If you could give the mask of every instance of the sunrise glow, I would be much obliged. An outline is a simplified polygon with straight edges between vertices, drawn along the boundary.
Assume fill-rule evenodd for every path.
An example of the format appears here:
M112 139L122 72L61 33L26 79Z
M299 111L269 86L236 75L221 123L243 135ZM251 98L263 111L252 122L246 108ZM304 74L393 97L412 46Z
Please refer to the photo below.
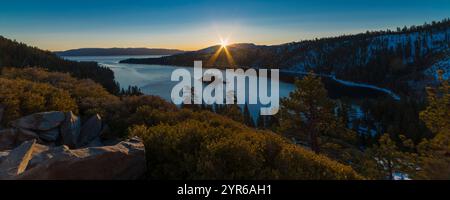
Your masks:
M222 48L223 46L223 48L227 47L228 43L228 39L221 39L220 44Z

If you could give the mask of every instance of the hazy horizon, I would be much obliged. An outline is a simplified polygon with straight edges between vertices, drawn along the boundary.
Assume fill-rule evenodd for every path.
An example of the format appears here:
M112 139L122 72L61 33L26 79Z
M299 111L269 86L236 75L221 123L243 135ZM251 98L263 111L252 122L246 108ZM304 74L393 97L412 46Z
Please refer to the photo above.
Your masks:
M143 0L130 2L120 0L108 1L66 1L62 3L54 0L45 0L36 2L26 0L21 2L4 2L0 10L0 35L44 49L52 51L61 51L82 48L155 48L190 50L197 50L218 44L221 38L229 38L229 43L253 43L259 45L273 45L317 38L328 37L364 32L368 30L383 30L412 25L420 25L425 22L438 21L447 17L450 10L450 2L444 0L424 1L383 1L364 2L352 0L341 2L322 0L312 2L304 1L247 1L243 2L229 1L223 3L215 1L202 1L192 2L179 0L170 2L148 1Z

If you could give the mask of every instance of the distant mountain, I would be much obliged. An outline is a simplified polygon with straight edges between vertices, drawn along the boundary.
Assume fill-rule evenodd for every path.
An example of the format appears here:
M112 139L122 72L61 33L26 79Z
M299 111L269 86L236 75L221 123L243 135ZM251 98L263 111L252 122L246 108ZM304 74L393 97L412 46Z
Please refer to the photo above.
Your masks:
M377 85L390 88L405 94L424 89L423 84L436 76L429 69L443 69L448 76L450 68L444 61L450 59L450 20L446 19L439 22L417 26L399 28L395 31L388 30L384 31L368 32L359 34L312 40L269 46L263 46L251 44L237 44L228 46L227 49L232 58L232 63L227 55L226 51L222 51L218 56L214 54L222 47L214 46L202 50L158 58L136 59L129 59L120 62L128 63L174 65L192 66L194 60L202 60L205 67L229 67L234 66L258 68L278 68L282 71L289 72L304 72L313 71L317 73L332 74L341 79Z
M59 56L108 56L129 55L172 55L182 53L185 51L173 49L164 49L142 48L82 48L80 49L74 49L65 51L61 51L53 52Z

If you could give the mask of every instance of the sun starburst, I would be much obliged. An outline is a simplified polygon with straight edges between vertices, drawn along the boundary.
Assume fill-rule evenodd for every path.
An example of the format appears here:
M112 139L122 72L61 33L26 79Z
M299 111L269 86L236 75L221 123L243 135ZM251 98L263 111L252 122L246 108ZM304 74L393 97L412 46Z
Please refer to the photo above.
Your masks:
M207 63L207 66L211 66L214 65L217 59L221 53L224 53L226 57L228 63L230 67L234 67L235 65L235 63L233 57L228 49L229 42L228 38L226 39L222 39L224 38L220 37L220 48L218 48L216 52L211 56Z
M220 39L220 43L221 47L226 48L228 45L228 39Z

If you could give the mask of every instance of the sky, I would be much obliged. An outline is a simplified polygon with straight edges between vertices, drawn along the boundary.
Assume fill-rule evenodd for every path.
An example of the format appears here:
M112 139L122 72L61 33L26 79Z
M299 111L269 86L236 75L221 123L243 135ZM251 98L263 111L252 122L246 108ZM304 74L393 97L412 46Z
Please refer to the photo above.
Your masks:
M156 1L146 0L45 0L0 0L0 35L44 49L54 51L90 47L108 48L113 47L133 47L166 48L189 50L195 50L218 44L221 38L228 39L230 43L253 43L263 45L270 45L345 34L364 32L368 30L382 30L421 24L450 17L450 0L366 0L312 0L308 1L298 0L217 0L213 1L177 0Z

